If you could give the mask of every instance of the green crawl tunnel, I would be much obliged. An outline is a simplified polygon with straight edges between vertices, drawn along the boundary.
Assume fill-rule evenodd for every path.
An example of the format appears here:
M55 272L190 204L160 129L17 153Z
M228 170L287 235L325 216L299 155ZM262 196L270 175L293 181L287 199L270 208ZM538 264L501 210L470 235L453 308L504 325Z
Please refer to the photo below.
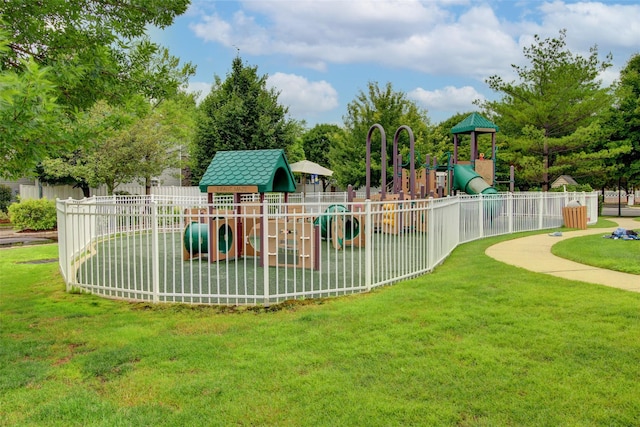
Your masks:
M319 225L322 238L329 239L331 236L332 222L337 220L338 215L344 217L343 226L343 239L348 241L358 236L360 232L360 228L359 221L350 215L344 213L349 211L345 206L336 204L337 205L331 205L325 210L324 214L320 216L314 221L314 225ZM341 240L339 244L343 244Z
M474 171L471 165L460 165L458 164L453 166L454 180L453 178L454 189L460 190L468 194L497 194L498 192L495 188L486 183L483 178Z
M193 221L186 227L183 240L185 248L192 256L199 254L204 254L208 253L208 225Z

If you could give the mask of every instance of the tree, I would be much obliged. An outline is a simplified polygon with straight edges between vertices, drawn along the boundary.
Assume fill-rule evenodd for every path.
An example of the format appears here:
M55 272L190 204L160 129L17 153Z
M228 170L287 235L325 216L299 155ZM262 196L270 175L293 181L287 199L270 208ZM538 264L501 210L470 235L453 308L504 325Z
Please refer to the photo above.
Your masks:
M288 145L285 149L285 154L289 163L292 163L306 159L303 144L303 136L306 131L306 123L304 120L298 121L292 119L290 122L291 130L295 136L292 143Z
M163 28L171 24L175 17L185 12L190 0L146 0L142 6L137 2L126 2L106 0L50 1L14 0L0 3L0 12L5 22L0 25L8 34L10 50L2 57L1 68L21 73L24 69L21 59L32 58L38 65L52 68L51 82L58 90L58 103L77 109L87 109L97 100L106 99L111 103L124 99L133 93L142 93L151 97L155 89L171 80L172 76L154 72L155 81L148 80L149 75L144 72L147 62L146 57L157 52L160 47L143 39L149 25Z
M0 175L9 178L19 178L27 171L32 170L40 159L65 149L64 137L67 120L56 102L56 89L50 81L51 69L39 66L33 59L17 59L23 68L21 72L2 70L0 74L0 160ZM0 29L0 56L4 56L9 50L5 30Z
M334 141L342 131L339 126L330 124L318 124L303 135L302 140L305 155L306 159L326 167L329 167L329 158L328 153Z
M342 130L339 126L331 124L318 124L305 133L302 138L302 143L304 150L305 158L310 161L314 162L330 169L329 151L342 132ZM321 176L322 184L325 192L330 182L328 177Z
M118 185L137 179L145 185L147 194L150 194L151 180L168 168L179 166L181 147L186 147L192 137L195 125L194 120L195 103L193 96L184 94L165 101L153 107L147 102L141 99L126 106L114 107L102 102L95 104L90 113L80 124L87 136L87 143L72 154L62 157L48 159L42 162L41 178L46 182L69 183L73 182L83 190L85 196L89 197L89 188L105 184L110 195Z
M466 112L464 113L458 113L432 127L426 141L427 149L426 153L432 158L436 157L439 164L445 164L447 160L448 155L453 152L453 136L450 130L472 113ZM471 139L469 135L461 134L459 137L459 146L463 148L466 144L470 144ZM470 155L470 150L459 149L459 159L468 159Z
M189 4L189 0L146 0L142 8L137 2L114 2L110 0L48 1L14 0L0 3L0 12L3 20L0 24L0 97L2 104L2 127L0 134L0 175L14 178L32 173L35 165L48 156L70 155L77 149L78 133L74 128L78 114L89 109L97 101L106 100L113 105L124 104L133 96L141 95L149 99L158 101L173 96L194 72L192 64L179 65L179 61L166 50L144 38L148 24L163 27L171 24L176 16L184 12Z
M611 175L616 180L623 180L632 185L640 185L640 54L634 54L620 74L620 79L615 92L615 101L610 110L607 122L607 128L609 132L611 143L623 148L621 153L614 158L612 163L618 166L618 173ZM617 181L608 183L618 185Z
M374 82L369 82L366 94L362 89L347 107L347 114L344 118L344 131L337 135L329 151L330 166L339 185L344 186L351 184L356 188L365 185L366 177L366 141L369 130L376 123L382 125L387 135L387 173L392 174L393 167L391 158L393 146L393 137L396 130L403 125L408 125L412 130L414 134L417 150L421 152L426 152L425 141L429 131L428 126L429 120L425 111L420 109L416 104L408 100L405 93L395 91L390 82L382 89ZM380 132L376 131L372 133L371 144L371 184L375 186L381 183L381 139ZM408 151L409 139L407 132L400 133L399 144L405 156Z
M488 85L494 90L503 94L502 100L494 101L487 101L482 104L506 135L517 137L511 143L525 143L528 135L534 130L540 130L539 138L533 139L523 152L534 153L542 158L541 177L543 189L548 190L551 168L559 161L558 154L581 150L585 145L576 144L576 138L566 138L580 128L589 126L606 108L610 103L609 91L601 86L601 82L597 79L599 74L611 66L611 58L609 54L604 62L599 60L597 47L592 47L587 58L573 54L565 47L566 30L561 30L558 38L548 38L542 41L536 34L534 44L524 49L524 55L531 63L530 67L512 66L519 77L520 82L505 82L500 76L494 75L487 80Z
M211 91L200 105L195 139L191 152L193 180L199 181L217 151L226 150L285 149L294 143L299 130L298 124L287 118L288 109L278 103L278 94L274 89L268 90L266 86L266 75L258 76L257 67L252 67L244 64L240 57L235 57L232 63L232 69L224 82L217 75Z

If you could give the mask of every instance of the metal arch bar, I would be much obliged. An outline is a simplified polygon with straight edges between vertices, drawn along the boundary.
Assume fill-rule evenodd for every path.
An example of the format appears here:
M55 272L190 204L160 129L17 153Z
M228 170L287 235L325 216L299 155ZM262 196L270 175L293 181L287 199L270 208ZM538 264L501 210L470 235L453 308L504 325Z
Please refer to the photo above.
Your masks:
M414 135L411 128L406 125L401 125L396 131L394 136L393 145L394 178L394 191L397 191L396 181L398 178L397 176L399 172L398 160L399 154L398 144L399 136L402 130L406 130L408 132L410 141L410 178L409 182L411 199L415 199L415 142Z
M386 135L383 126L376 123L370 127L367 135L366 144L366 199L370 199L371 171L371 138L373 131L377 128L381 134L381 178L382 182L381 191L381 199L384 199L386 190Z

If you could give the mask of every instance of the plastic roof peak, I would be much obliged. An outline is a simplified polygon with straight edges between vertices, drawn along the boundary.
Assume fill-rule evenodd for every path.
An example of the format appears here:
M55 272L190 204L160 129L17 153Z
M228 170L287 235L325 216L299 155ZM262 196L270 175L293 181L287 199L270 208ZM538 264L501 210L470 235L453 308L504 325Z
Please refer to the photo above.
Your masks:
M499 130L498 126L479 114L474 112L468 116L449 131L453 134L470 133L472 132L483 133L495 133Z
M256 186L259 193L276 192L295 192L296 186L294 178L283 149L269 149L263 150L218 151L205 172L199 184L200 192L208 192L209 186L235 186L239 187L246 186Z

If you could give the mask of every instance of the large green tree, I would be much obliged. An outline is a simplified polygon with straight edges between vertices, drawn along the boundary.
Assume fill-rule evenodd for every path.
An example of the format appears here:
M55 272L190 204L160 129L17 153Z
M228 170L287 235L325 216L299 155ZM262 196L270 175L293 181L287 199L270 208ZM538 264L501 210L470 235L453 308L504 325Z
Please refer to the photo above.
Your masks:
M607 126L612 144L622 148L621 152L612 161L617 168L617 173L611 175L615 181L619 180L629 185L636 186L640 185L640 54L636 54L631 57L626 66L621 72L620 79L615 92L616 100L611 108L607 122ZM618 184L618 182L609 182L608 184Z
M588 57L573 54L566 48L566 30L561 30L558 37L541 40L536 34L533 44L523 50L525 58L530 62L529 66L512 66L520 81L505 82L501 76L493 75L486 81L492 89L503 94L502 98L496 101L487 101L482 104L496 123L500 126L501 132L511 137L509 150L519 153L512 158L520 166L520 173L533 166L540 173L537 178L542 184L543 189L548 189L553 166L560 166L569 159L568 153L580 153L580 156L599 155L585 151L589 143L570 136L581 128L589 127L610 104L611 99L607 88L602 88L598 75L612 65L610 55L603 62L599 59L597 47L592 47Z
M167 86L177 86L171 73L148 73L148 58L159 50L159 46L144 39L148 25L163 28L171 24L175 17L185 12L190 0L147 0L143 2L110 0L41 1L25 0L12 0L0 3L0 13L4 21L0 26L8 32L10 50L3 56L0 63L3 70L23 71L24 67L20 59L31 58L39 65L51 68L50 80L58 89L58 103L85 110L98 100L105 99L110 102L123 99L132 93L142 93L155 98L158 91L168 90Z
M387 144L387 175L391 177L393 169L392 158L393 139L395 131L402 125L408 125L413 131L417 150L422 153L428 152L425 143L427 135L430 131L428 126L429 122L426 111L421 109L402 92L395 91L389 82L382 88L375 82L369 82L366 93L361 90L353 101L348 104L347 113L344 117L344 131L337 135L329 151L330 166L339 185L344 187L350 184L356 188L366 184L366 141L368 132L372 125L379 124L385 129ZM377 130L372 133L371 142L371 185L376 186L381 184L381 134ZM406 163L409 144L408 132L402 131L399 136L399 144Z
M448 158L453 152L453 136L451 133L451 129L462 121L472 113L466 112L464 113L457 113L436 125L432 126L430 134L427 137L427 153L432 159L435 157L440 165L445 164ZM459 134L459 158L463 160L468 160L470 156L470 135ZM479 138L479 144L485 143L485 138ZM480 151L487 150L487 147L481 144Z
M329 152L335 141L340 137L342 130L339 126L331 124L318 124L306 132L302 137L304 152L306 159L325 167L330 168ZM325 177L321 177L324 191L328 186L330 181Z
M40 168L42 180L46 182L74 184L83 189L84 195L89 197L89 188L105 184L110 195L118 185L137 180L146 186L146 194L150 194L151 180L161 175L167 168L179 168L181 151L186 150L192 138L195 127L195 102L192 95L182 94L153 107L143 99L125 105L114 107L103 101L96 103L85 117L79 122L78 127L84 130L86 137L85 145L64 156L44 160Z
M183 65L165 49L145 38L148 25L154 25L161 28L172 23L174 18L186 10L189 0L148 0L143 3L106 0L51 1L11 0L0 3L0 97L2 104L3 132L0 132L0 175L15 178L32 173L36 164L48 156L69 155L77 149L76 117L99 100L104 100L113 105L127 103L129 98L140 95L156 102L174 95L194 71L192 64Z
M266 75L259 75L257 68L245 64L239 56L232 61L232 68L223 82L219 76L215 76L215 80L211 91L200 105L195 139L191 152L193 180L197 184L217 151L226 150L243 150L287 148L296 142L296 138L300 133L300 125L287 117L288 108L279 104L277 91L266 87Z
M51 155L56 155L66 150L69 142L69 123L66 116L56 102L57 91L48 79L51 70L39 66L32 60L20 59L25 64L22 72L6 71L0 72L0 176L8 178L19 178L33 169L39 160Z

